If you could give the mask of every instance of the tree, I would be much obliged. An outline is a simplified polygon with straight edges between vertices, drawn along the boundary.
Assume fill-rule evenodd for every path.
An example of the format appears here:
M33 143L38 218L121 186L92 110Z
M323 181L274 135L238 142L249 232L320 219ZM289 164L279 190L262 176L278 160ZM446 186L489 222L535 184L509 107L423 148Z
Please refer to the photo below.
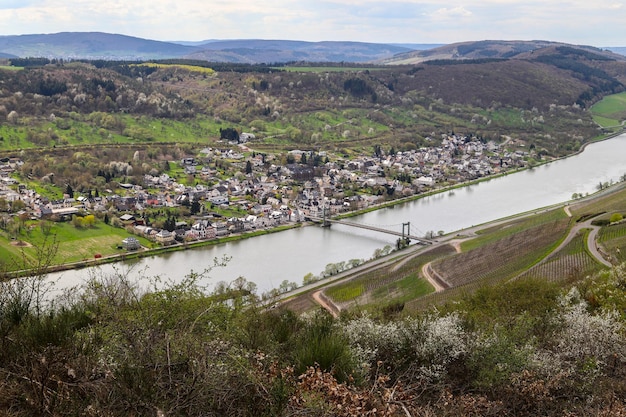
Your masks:
M251 174L252 172L252 164L250 160L246 161L246 165L245 172L247 174Z
M220 139L223 139L231 141L238 141L239 139L239 134L237 130L233 128L229 127L224 129L220 128Z
M79 229L84 227L84 219L81 217L76 215L72 217L72 224L73 224L75 228Z
M94 227L94 226L96 222L95 216L92 214L90 214L83 217L83 225L86 227Z
M194 200L191 204L190 209L190 213L193 215L197 214L201 211L201 207L200 203L196 200Z
M74 198L74 191L70 184L68 183L66 187L65 194L66 194L70 197L68 198Z

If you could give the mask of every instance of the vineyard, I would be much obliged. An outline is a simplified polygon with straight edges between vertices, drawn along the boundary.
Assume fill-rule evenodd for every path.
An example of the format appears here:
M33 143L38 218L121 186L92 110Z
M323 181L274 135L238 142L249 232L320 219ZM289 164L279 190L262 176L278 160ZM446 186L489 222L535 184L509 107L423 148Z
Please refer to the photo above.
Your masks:
M583 230L556 253L551 253L563 241L575 220L579 222L591 218L607 220L613 212L626 212L626 186L602 197L599 203L580 202L569 207L574 217L568 217L566 211L560 208L491 225L477 232L477 236L461 243L462 253L456 253L451 245L446 245L404 260L392 268L386 267L367 273L352 280L327 289L325 294L343 309L389 303L402 303L406 311L417 311L450 301L475 292L479 288L513 280L538 280L552 282L574 281L590 275L604 268L587 250L586 241L589 235L589 229ZM622 254L620 249L626 245L626 223L601 228L597 239L603 250L619 261L626 262L626 253ZM452 287L436 293L421 276L421 268L429 262L431 270L448 283Z
M604 247L606 251L620 263L626 262L626 250L621 250L620 248L626 248L626 223L622 223L620 224L603 227L599 233L598 240Z
M602 228L599 234L598 239L599 243L604 243L609 242L613 240L617 240L626 237L626 223L619 223L621 224L607 226Z
M478 237L468 240L462 244L462 252L469 252L472 250L511 236L512 235L529 229L535 227L547 225L568 218L565 212L559 208L542 214L522 218L505 223L486 228L478 232Z
M432 287L427 281L420 277L420 271L423 265L435 259L455 253L454 247L448 245L444 245L416 256L408 260L398 268L381 268L370 272L347 282L327 288L324 293L343 309L357 304L362 306L368 304L369 299L375 299L378 304L383 299L389 301L397 301L402 302L407 299L418 298L433 291Z
M551 282L556 282L566 280L572 281L583 278L588 275L598 270L602 266L587 252L586 241L590 230L582 230L574 239L558 252L552 255L542 262L520 276L520 278L530 278L545 279Z
M432 267L444 280L454 287L462 286L472 282L495 279L500 280L512 278L539 261L554 247L556 242L562 239L568 228L568 220L564 219L537 226L515 233L481 247L450 257L435 262Z

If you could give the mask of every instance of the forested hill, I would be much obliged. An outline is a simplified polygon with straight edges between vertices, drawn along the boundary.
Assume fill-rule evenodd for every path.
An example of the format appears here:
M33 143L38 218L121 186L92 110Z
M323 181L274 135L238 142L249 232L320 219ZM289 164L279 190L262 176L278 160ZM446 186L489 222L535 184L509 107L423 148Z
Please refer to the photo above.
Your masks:
M486 59L528 59L535 53L561 47L572 48L587 53L588 57L594 56L594 59L626 61L626 56L619 53L623 48L613 48L617 52L586 45L573 45L548 41L519 41L486 40L482 41L476 41L455 43L425 50L417 50L398 54L393 57L379 61L390 65L413 64L436 60L463 60Z
M215 62L254 63L272 63L294 61L325 62L369 62L412 50L411 46L402 46L374 43L352 42L312 42L281 40L229 40L186 43L162 42L121 35L96 32L65 32L53 34L39 34L15 36L0 36L0 52L19 57L42 57L60 59L89 59L136 60L178 58L200 59ZM430 46L426 45L414 45L418 48Z
M0 116L4 122L11 114L27 121L30 131L54 115L59 125L66 127L70 116L88 118L92 112L106 112L119 118L122 114L177 119L204 116L242 131L255 131L260 143L280 135L280 148L347 148L385 144L401 151L423 146L432 138L450 131L475 135L488 140L500 141L503 135L517 138L549 155L558 156L570 153L601 132L587 109L604 96L623 91L626 83L626 61L612 55L570 45L550 45L509 59L495 58L453 60L436 60L410 65L351 65L344 63L292 66L211 63L200 60L171 60L149 63L104 60L76 62L53 61L46 58L4 60L23 70L1 71ZM41 144L54 144L46 134L27 135ZM288 128L278 126L288 121Z

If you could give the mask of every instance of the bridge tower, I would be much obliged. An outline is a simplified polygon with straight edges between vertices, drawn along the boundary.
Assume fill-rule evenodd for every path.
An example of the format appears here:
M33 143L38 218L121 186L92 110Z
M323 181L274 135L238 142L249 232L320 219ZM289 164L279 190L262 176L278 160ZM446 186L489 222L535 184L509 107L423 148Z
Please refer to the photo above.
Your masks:
M410 236L410 222L405 222L407 223L402 223L402 240L408 244L410 243L410 238L407 236ZM405 225L406 227L406 234L405 231Z
M323 218L322 227L330 227L331 225L331 224L328 220L328 216L330 215L329 210L327 207L323 207Z

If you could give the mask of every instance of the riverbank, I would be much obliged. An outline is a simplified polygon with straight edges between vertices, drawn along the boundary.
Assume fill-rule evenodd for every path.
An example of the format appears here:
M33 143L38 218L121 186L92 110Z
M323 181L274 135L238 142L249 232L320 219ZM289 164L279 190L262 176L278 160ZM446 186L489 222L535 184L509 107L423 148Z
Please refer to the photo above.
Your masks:
M34 269L6 272L4 275L10 279L27 276L44 275L48 273L53 273L71 270L77 270L114 263L151 257L179 251L183 251L222 244L280 232L305 226L307 223L295 223L293 224L283 225L269 229L259 230L237 234L233 234L228 236L209 240L190 242L176 243L166 246L155 248L149 248L143 247L139 250L68 263L52 265L45 267L45 271L39 271Z
M477 179L441 187L424 193L383 202L364 209L352 211L333 216L338 219L342 219L359 216L365 214L381 209L419 200L425 198L443 193L452 191L500 178L517 173L526 171L541 167L555 162L573 157L580 154L590 145L601 142L626 134L626 126L621 131L603 135L589 142L584 143L579 150L571 154L546 161L533 165L479 178Z
M426 197L438 195L437 200L445 201L445 207L440 207L434 212L420 213L420 219L410 218L411 204L389 212L383 211L374 215L378 218L386 218L372 222L381 225L385 224L389 225L397 223L398 216L402 217L403 222L410 220L414 226L426 228L421 233L427 230L444 230L449 233L453 230L461 230L465 227L482 223L489 220L489 216L470 216L472 220L468 221L468 211L467 202L458 212L455 202L464 201L468 192L482 194L482 187L471 188L471 185L489 181L515 173L521 173L529 169L518 169L501 175L482 178L478 180L441 188L427 193L382 203L364 210L347 213L343 215L356 216L368 212L377 211L383 208L420 200ZM269 275L264 271L272 269L266 260L272 257L271 251L276 252L279 246L286 255L279 261L273 263L272 267L278 266L279 270L273 275L277 277L285 277L291 280L299 281L306 273L319 271L324 269L325 264L320 265L315 262L308 262L309 258L322 257L327 263L356 258L367 259L375 248L380 248L383 244L379 243L365 254L346 250L343 256L344 248L336 248L324 255L326 248L321 247L316 249L317 253L313 254L308 241L303 245L310 250L301 251L296 246L302 243L288 236L284 248L281 236L280 242L275 238L267 240L261 238L261 242L272 242L270 243L261 243L261 249L252 244L229 246L228 251L229 256L240 247L253 248L242 250L240 255L245 263L253 263L265 266L251 272L242 268L238 274L244 276ZM97 259L91 259L71 264L53 266L50 271L61 271L71 269L81 269L103 264L133 259L156 257L171 252L181 252L191 248L213 247L217 249L210 249L211 252L216 253L223 250L218 248L222 244L245 240L249 241L251 237L257 237L276 233L280 231L303 227L306 223L295 223L276 228L225 237L216 240L202 241L144 250L137 252L125 253ZM511 180L493 182L498 191L490 193L496 199L486 207L475 213L492 213L494 217L501 218L513 213L504 207L511 206L511 198L516 199L516 194L520 195L519 184L517 177L511 176ZM292 259L299 259L297 263L306 263L310 266L301 266L302 273L288 273L289 268L285 268L285 262L292 263ZM202 259L204 251L200 250L197 254L190 256L176 256L175 259L192 259L199 263L206 262ZM512 204L516 210L522 211L534 209L520 201ZM150 260L149 265L158 264L164 266L164 260L168 258L168 262L176 262L165 256L163 260ZM609 166L605 164L594 168L591 174L585 174L584 178L593 178L593 172L599 172L603 166ZM297 232L296 236L306 236L310 238L321 233ZM530 189L523 192L525 200L533 200L533 197L528 197L534 192ZM511 185L497 187L499 183L514 184L515 191L510 195L509 191ZM419 204L432 207L434 205L439 206L434 200L428 201ZM445 212L445 224L430 221L436 218L440 219ZM562 177L570 178L580 169L576 168ZM330 235L324 234L325 238L323 245L331 244ZM571 194L559 198L558 202L569 201ZM463 188L463 191L446 195L444 193ZM254 255L255 250L263 254L259 260ZM535 178L545 170L540 170L531 177ZM612 151L610 155L619 155L622 151ZM586 162L581 162L583 166L593 166ZM448 219L465 219L462 221L452 221ZM359 243L355 242L349 244L363 246ZM393 217L392 221L388 221L388 217ZM617 178L614 172L611 177ZM551 177L546 180L552 183ZM487 189L493 188L490 184ZM550 204L541 204L545 207ZM367 245L375 244L374 241ZM266 278L273 280L278 278ZM332 233L333 237L338 234ZM544 186L537 189L544 189ZM498 205L503 206L497 209Z

